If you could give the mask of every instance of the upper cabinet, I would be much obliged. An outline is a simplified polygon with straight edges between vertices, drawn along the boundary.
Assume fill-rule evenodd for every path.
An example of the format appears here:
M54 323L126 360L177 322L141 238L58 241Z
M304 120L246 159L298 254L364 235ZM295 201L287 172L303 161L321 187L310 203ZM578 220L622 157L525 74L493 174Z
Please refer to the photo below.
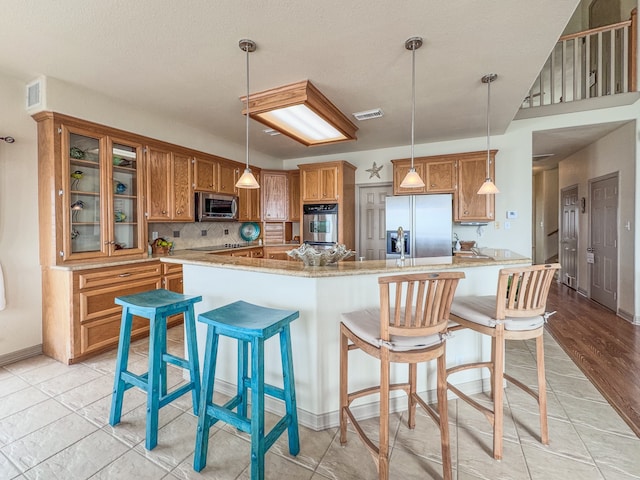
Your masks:
M167 222L194 221L193 190L193 164L192 157L187 154L166 149L160 146L149 145L146 149L146 167L147 189L146 213L148 221L159 222Z
M312 164L300 165L301 177L301 191L302 201L307 203L328 202L337 202L339 198L340 165L336 162L329 162L322 164Z
M486 179L486 171L487 151L459 154L457 162L457 193L454 197L454 221L458 222L475 221L495 221L495 195L477 195L478 191ZM491 150L490 155L490 176L495 182L495 155L498 150Z
M478 151L464 153L414 158L414 167L425 183L423 188L401 188L400 184L410 167L411 159L392 160L393 168L393 185L394 195L453 193L453 221L457 222L478 221L494 221L495 195L477 195L478 190L486 178L486 151ZM498 150L491 150L490 155L490 172L491 178L495 178L495 155Z
M104 258L112 256L136 255L146 253L146 224L141 216L143 210L143 148L136 138L118 130L97 127L96 125L48 112L43 112L34 116L38 124L39 151L39 200L41 260L41 265L55 265L70 261Z
M217 193L236 194L235 185L239 168L237 164L223 159L197 157L195 160L195 190Z
M288 220L292 222L299 222L301 218L300 203L300 170L292 170L288 171L289 179L288 183L289 185L289 201Z
M289 204L288 186L289 180L287 171L279 171L263 170L261 173L261 187L262 197L263 221L268 222L287 221Z
M261 207L260 200L262 187L258 189L237 189L238 199L238 221L245 222L251 221L256 222L262 221L261 216ZM261 170L255 167L251 167L252 172L256 178L260 178ZM238 179L243 169L236 173Z

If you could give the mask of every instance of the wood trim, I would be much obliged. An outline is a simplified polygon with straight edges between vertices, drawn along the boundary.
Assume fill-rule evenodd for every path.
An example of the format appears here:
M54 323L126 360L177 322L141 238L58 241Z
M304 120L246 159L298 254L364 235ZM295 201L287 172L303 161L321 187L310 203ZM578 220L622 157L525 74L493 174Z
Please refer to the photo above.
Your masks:
M561 42L587 36L593 35L598 33L612 30L632 25L631 19L613 24L595 28L583 31L565 35L559 38L558 42Z

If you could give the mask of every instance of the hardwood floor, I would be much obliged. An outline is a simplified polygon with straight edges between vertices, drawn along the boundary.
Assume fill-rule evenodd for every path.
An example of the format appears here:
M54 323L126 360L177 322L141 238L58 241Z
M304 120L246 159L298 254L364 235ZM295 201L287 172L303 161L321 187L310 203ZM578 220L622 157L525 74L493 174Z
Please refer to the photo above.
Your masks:
M634 325L618 317L612 312L563 285L553 283L547 303L547 311L558 311L549 320L547 326L548 331L635 433L640 438L640 325Z

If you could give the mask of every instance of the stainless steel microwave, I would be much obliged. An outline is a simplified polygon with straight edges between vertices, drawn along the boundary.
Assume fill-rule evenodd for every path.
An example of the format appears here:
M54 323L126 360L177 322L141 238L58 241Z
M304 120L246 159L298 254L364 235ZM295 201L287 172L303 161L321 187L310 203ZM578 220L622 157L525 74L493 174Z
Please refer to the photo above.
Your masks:
M218 194L203 192L196 192L195 197L195 217L198 222L217 221L237 221L238 217L238 197L233 195Z

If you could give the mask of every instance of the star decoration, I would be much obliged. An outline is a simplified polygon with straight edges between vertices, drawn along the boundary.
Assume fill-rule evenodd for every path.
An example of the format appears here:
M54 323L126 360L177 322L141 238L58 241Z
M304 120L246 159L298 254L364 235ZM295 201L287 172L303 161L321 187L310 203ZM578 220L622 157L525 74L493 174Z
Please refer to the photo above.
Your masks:
M383 165L382 165L378 167L376 166L376 162L373 162L372 168L365 170L370 173L370 177L368 178L373 178L374 176L378 178L381 178L379 174L380 170L383 168Z

